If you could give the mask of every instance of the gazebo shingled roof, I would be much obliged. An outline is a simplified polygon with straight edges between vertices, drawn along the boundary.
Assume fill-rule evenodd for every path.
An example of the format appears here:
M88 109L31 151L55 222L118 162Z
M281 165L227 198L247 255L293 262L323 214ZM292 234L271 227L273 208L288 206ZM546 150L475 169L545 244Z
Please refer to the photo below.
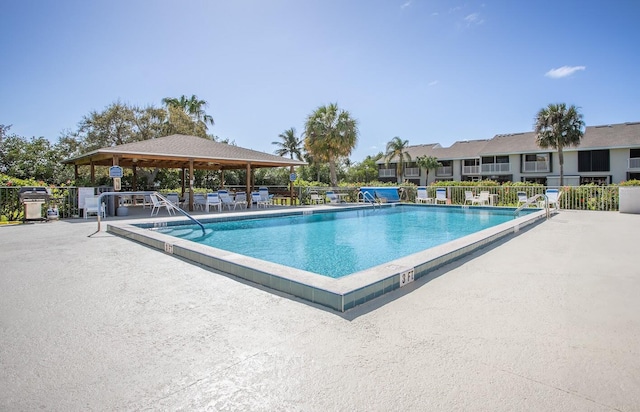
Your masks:
M289 159L282 157L211 140L195 136L175 134L163 137L98 149L63 161L64 164L106 166L114 166L114 158L118 159L117 164L124 167L133 167L187 168L192 161L194 169L216 170L225 169L243 169L249 165L253 168L298 166L305 165L305 162Z

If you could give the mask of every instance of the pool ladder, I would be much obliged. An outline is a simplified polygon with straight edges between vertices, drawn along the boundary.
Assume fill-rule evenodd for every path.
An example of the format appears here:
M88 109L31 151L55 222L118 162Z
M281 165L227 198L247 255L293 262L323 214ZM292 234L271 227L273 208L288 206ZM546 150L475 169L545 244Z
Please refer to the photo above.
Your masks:
M371 204L374 208L374 210L376 205L380 206L381 208L381 204L379 200L380 199L377 199L372 195L368 192L360 192L358 196L362 199L363 202L367 202Z
M550 210L549 206L548 197L544 194L537 194L527 199L525 203L524 203L514 211L514 216L518 216L520 212L523 208L527 207L532 204L537 203L538 199L543 198L545 203L544 208L546 212L546 218L549 219L550 217Z
M201 222L200 222L188 213L179 207L174 204L161 194L157 192L154 192L157 197L163 201L166 202L167 206L171 207L174 211L178 211L179 212L191 220L195 223L201 228L202 232L202 236L205 236L206 232L204 227Z

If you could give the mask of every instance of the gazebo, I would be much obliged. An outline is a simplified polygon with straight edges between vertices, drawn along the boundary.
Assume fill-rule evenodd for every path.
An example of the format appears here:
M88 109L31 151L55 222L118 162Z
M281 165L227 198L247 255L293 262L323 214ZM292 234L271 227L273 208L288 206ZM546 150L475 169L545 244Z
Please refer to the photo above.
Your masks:
M95 185L95 166L118 166L132 169L133 173L132 185L135 192L137 188L136 169L142 167L148 168L179 169L183 170L182 179L183 193L187 188L190 192L189 201L189 210L193 210L193 190L194 170L213 170L217 171L239 169L246 169L247 173L246 189L248 194L252 189L251 172L255 168L274 167L290 167L291 174L295 166L305 165L305 162L289 159L282 157L211 140L195 136L175 134L163 137L98 149L63 161L64 164L73 164L75 168L75 174L77 179L79 166L91 166L91 182ZM189 178L186 186L185 177L187 169ZM291 184L290 191L294 190Z

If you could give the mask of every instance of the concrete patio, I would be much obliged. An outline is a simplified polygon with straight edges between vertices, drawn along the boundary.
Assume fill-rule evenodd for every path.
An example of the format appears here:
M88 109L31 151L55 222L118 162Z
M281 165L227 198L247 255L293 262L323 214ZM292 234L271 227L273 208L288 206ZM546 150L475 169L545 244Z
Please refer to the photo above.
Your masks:
M104 232L96 233L96 218L0 227L0 410L164 410L443 411L640 411L640 268L637 243L640 216L610 212L562 211L552 219L436 271L429 277L342 314L241 282Z

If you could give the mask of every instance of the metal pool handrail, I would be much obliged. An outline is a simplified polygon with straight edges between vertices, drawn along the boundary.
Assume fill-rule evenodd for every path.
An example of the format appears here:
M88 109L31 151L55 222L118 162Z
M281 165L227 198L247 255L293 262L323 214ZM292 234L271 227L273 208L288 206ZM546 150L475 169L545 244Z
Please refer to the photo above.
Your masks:
M202 231L203 237L206 233L205 229L201 222L196 219L185 211L176 206L165 197L158 192L146 191L136 191L134 192L105 192L101 193L98 197L98 205L101 205L102 200L103 196L116 195L146 195L155 194L159 198L167 203L173 210L177 210L198 225L199 225ZM101 215L102 214L98 213L97 220L98 224L98 228L95 233L100 232L101 228Z

